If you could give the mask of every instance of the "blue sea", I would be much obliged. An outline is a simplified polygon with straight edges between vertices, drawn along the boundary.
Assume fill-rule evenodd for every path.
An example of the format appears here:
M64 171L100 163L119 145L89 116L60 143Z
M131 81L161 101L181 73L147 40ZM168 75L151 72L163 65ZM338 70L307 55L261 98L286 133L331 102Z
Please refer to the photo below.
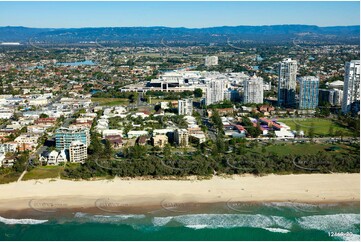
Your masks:
M189 209L185 206L180 209L161 209L139 213L129 213L107 212L95 209L87 211L71 211L43 214L39 212L30 216L28 212L22 219L21 214L16 213L16 218L11 218L11 213L1 214L0 221L0 240L145 240L333 240L337 241L344 240L360 240L360 214L359 203L337 204L308 204L287 202L283 203L263 203L257 204L229 203L209 205L195 209Z

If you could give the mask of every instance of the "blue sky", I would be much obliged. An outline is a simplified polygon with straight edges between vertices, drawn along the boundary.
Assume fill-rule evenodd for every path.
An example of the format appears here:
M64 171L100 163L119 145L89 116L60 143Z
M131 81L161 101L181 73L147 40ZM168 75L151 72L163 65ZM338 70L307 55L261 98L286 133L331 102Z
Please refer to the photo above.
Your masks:
M195 28L200 27L218 26L290 24L306 24L322 26L329 26L360 25L360 4L357 0L353 2L0 2L0 26L52 27L56 28L67 27L111 27L134 26L154 26L187 27Z

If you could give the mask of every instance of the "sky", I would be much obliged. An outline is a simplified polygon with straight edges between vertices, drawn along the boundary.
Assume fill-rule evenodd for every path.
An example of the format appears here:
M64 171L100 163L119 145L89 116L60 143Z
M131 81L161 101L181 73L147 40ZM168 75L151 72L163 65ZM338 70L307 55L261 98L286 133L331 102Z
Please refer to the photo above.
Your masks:
M16 26L62 28L95 27L118 27L151 26L184 27L194 28L218 26L259 25L292 24L302 24L324 26L360 25L360 5L359 1L347 2L286 2L281 2L0 2L0 26Z

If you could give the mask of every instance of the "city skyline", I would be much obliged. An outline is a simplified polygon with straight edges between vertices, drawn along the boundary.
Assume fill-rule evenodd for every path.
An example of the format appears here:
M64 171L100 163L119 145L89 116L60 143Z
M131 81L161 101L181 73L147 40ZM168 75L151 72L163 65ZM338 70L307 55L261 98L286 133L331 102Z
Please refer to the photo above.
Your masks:
M247 2L242 2L0 2L0 26L19 26L45 28L71 28L94 27L131 27L142 26L146 27L155 26L198 28L221 26L231 26L248 25L252 26L269 25L295 24L325 26L342 26L359 25L360 6L358 1L347 2ZM139 13L142 13L142 18L139 18Z

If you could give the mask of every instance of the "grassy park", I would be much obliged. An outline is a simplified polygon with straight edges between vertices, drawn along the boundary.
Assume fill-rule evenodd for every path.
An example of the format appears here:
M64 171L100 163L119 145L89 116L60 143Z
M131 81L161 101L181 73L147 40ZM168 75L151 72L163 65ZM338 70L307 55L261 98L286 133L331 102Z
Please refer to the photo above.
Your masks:
M105 106L111 106L124 105L128 105L129 103L129 99L125 98L91 98L92 102L96 102L100 104L98 105Z
M333 133L340 131L344 132L345 136L351 135L351 134L350 130L339 125L332 120L331 119L319 118L309 118L305 119L301 118L286 118L282 119L277 119L277 121L282 122L291 127L292 130L297 130L297 126L298 124L300 130L303 130L306 134L313 124L314 130L314 132L316 136L325 136L329 135L330 128L332 125L333 129Z
M315 154L319 152L324 152L328 149L335 146L340 147L340 150L334 152L342 153L355 151L354 150L354 148L341 144L328 144L308 143L304 143L302 144L298 143L296 144L285 143L281 144L274 144L267 146L265 146L265 149L266 153L275 153L278 155L289 155L287 154L301 155L305 154L305 151L307 151L307 154ZM251 150L258 153L262 153L262 149L261 146L259 146L254 148Z
M62 166L40 166L42 167L37 167L27 172L23 178L23 180L40 179L54 178L58 178L63 170L64 170L64 167Z

